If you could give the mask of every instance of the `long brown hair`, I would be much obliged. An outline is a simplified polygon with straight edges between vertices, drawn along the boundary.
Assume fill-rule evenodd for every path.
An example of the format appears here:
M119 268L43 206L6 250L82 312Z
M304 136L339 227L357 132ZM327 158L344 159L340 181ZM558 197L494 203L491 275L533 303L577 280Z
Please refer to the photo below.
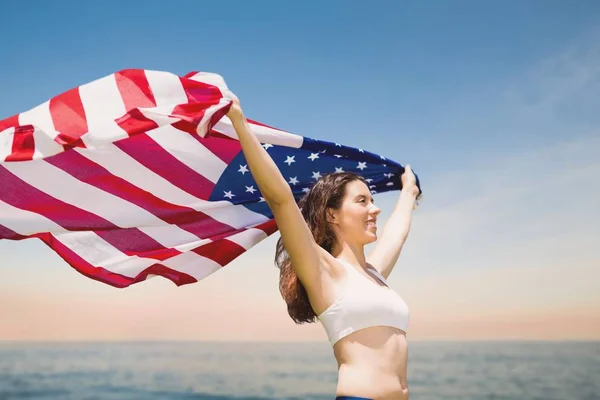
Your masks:
M323 176L297 204L317 244L330 253L335 242L335 234L326 217L328 209L338 210L341 206L345 193L346 184L359 179L368 185L366 181L359 175L347 172L333 173ZM276 248L275 263L280 270L280 277L279 288L282 296L287 305L289 316L298 324L315 322L317 317L310 304L306 290L298 278L291 263L289 255L285 249L281 238L279 238Z

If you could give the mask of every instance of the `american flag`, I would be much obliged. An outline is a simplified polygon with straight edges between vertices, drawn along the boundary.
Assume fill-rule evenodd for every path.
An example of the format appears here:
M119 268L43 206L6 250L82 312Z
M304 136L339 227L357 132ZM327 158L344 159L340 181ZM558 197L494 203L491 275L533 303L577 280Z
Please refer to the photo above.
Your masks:
M178 285L194 283L217 271L277 230L273 216L251 174L231 123L225 115L233 97L222 78L215 74L194 72L182 77L168 72L134 69L120 71L69 90L30 110L0 121L0 239L21 240L34 237L42 240L71 266L85 276L116 287L125 287L153 276L163 276ZM249 120L251 128L278 166L298 201L319 178L330 172L355 171L366 178L373 193L400 189L400 176L404 169L400 164L365 150L297 135Z

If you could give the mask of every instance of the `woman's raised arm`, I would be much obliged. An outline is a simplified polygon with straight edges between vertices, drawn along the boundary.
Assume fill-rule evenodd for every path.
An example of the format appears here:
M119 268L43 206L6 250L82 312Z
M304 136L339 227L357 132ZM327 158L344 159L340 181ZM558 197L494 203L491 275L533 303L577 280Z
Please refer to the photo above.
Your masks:
M237 134L251 173L258 186L263 197L273 213L280 232L286 250L289 255L296 274L302 283L310 290L311 283L320 281L321 275L327 262L329 254L317 244L296 203L291 189L275 163L252 132L242 112L239 101L235 99L227 115L230 119Z

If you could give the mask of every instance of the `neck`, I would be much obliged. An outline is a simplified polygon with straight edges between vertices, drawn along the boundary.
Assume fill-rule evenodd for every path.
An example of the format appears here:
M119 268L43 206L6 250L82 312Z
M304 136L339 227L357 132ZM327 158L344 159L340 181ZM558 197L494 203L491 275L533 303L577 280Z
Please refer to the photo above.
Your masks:
M340 258L354 265L359 265L364 268L366 267L366 258L364 254L364 245L359 244L355 245L345 242L338 242L333 246L331 254L336 258Z

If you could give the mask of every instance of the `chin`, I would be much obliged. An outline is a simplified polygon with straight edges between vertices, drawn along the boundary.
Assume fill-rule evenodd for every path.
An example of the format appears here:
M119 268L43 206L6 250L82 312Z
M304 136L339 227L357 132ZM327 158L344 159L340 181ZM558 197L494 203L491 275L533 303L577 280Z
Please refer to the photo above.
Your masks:
M365 238L365 244L368 244L374 242L378 239L377 234L372 232L368 232Z

